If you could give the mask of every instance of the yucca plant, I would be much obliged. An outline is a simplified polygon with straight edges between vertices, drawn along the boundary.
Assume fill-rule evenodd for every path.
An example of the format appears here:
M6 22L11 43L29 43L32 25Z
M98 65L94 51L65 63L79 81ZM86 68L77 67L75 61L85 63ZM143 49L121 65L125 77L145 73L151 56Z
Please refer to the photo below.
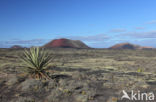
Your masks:
M48 74L47 73L48 67L47 69L49 62L50 64L51 58L48 52L46 52L42 47L42 49L38 47L33 47L31 48L29 49L31 50L25 50L23 56L21 58L22 60L25 64L25 68L27 68L28 72L33 78L37 78L40 79L45 78L45 79L49 78Z

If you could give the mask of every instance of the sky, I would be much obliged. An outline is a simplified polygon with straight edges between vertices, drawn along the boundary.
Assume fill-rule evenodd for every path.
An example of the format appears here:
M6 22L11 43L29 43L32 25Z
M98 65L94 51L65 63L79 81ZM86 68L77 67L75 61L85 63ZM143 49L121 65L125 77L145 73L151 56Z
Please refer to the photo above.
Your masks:
M19 45L28 47L31 46L41 46L54 39L63 38L67 38L75 40L80 40L87 44L88 46L96 48L107 48L115 44L127 42L144 46L156 47L156 0L0 0L0 48L6 48L10 47L14 45Z

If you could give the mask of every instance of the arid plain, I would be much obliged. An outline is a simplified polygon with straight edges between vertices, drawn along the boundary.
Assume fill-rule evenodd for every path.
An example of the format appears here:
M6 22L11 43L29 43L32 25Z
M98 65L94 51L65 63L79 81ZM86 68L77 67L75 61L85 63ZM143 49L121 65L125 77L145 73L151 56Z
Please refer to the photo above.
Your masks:
M131 90L137 91L139 90L143 92L155 92L156 90L156 50L139 50L117 49L116 50L110 49L85 49L63 48L54 48L50 49L44 49L49 52L53 59L50 64L48 68L49 68L49 74L51 78L50 80L37 80L30 77L26 72L23 67L23 63L21 62L20 57L23 53L25 49L0 49L0 102L130 102L127 100L121 101L121 96L123 95L122 90L126 90L127 92L131 92Z

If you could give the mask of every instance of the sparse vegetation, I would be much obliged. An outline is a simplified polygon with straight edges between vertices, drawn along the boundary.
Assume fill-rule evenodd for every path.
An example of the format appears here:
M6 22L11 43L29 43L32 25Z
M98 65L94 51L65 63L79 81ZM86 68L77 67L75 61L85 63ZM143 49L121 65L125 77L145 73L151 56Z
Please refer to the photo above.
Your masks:
M130 90L151 91L156 92L155 85L156 87L156 78L155 74L156 64L156 50L119 50L97 49L77 49L56 48L51 49L39 49L39 51L43 51L48 54L47 56L55 55L55 59L49 61L50 64L44 67L46 73L48 72L52 80L37 80L26 76L28 75L24 69L29 70L28 66L25 62L21 62L21 58L17 57L23 54L24 49L0 49L0 102L23 102L27 101L34 102L32 101L39 102L123 102L120 100L121 94L120 94L123 89L130 93L129 89ZM26 49L27 52L31 53L30 49ZM65 60L65 64L63 66L62 64ZM55 63L56 67L52 67ZM30 72L29 75L33 75ZM25 65L25 67L22 66Z
M48 53L49 52L44 51L44 49L40 49L39 47L33 47L31 48L29 49L31 50L25 50L24 55L21 59L22 59L22 60L25 64L27 66L24 66L28 69L29 75L30 73L32 77L40 79L44 78L48 78L49 77L47 73L47 67L51 60L51 58Z

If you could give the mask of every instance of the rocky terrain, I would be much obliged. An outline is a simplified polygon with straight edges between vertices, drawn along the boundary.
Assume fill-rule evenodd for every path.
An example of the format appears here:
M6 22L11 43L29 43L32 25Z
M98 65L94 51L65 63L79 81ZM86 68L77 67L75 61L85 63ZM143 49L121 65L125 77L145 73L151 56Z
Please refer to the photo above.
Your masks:
M33 79L25 70L23 64L20 59L20 57L25 49L0 49L0 102L133 102L125 99L121 101L121 96L123 95L122 90L124 90L129 93L133 90L136 91L140 90L142 92L156 92L156 50L127 50L129 49L122 50L100 49L86 49L56 48L51 49L45 49L49 52L51 56L55 56L55 59L50 63L49 67L49 74L51 78L47 80L42 79L42 80ZM135 102L148 102L146 101L134 101Z

